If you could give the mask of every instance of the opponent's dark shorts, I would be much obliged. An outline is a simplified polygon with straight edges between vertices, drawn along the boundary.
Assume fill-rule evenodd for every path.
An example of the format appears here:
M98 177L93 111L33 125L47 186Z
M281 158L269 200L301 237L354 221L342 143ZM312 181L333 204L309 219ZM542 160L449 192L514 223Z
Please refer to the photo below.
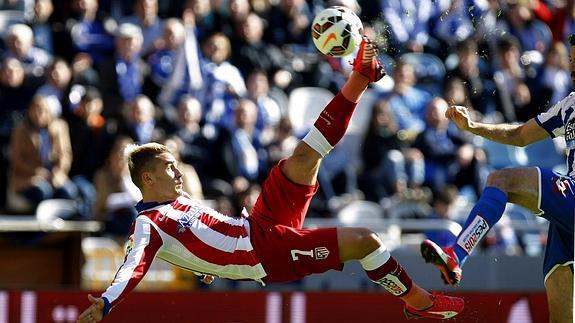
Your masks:
M540 188L538 206L544 213L541 216L549 220L549 225L547 245L545 255L543 272L546 280L553 271L559 266L572 265L574 256L574 228L575 206L575 179L568 176L562 175L547 169L538 168L539 172L539 186Z

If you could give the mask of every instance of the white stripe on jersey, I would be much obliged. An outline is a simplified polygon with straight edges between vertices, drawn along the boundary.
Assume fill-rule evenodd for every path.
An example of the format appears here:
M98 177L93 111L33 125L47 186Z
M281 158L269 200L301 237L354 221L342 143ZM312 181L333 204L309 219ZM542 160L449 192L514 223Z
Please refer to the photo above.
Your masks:
M113 283L108 288L102 296L107 298L110 303L112 303L121 296L134 274L136 267L141 263L145 249L150 242L151 225L148 223L136 221L134 235L133 234L134 244L134 248L128 254L124 262L117 273Z
M179 197L177 200L180 204L185 205L192 207L200 208L203 212L208 214L216 219L221 222L225 222L231 225L238 226L242 226L246 223L244 218L235 218L225 215L214 210L210 208L204 206L199 202L189 198Z
M191 252L179 241L162 230L154 223L145 217L143 221L149 221L159 233L164 242L164 246L158 254L158 257L170 263L178 265L183 268L193 271L203 273L209 273L222 278L235 279L244 279L248 278L258 280L266 276L264 269L260 263L254 266L244 265L227 265L223 266L211 263L198 257Z
M551 137L556 137L563 136L566 143L566 155L567 157L566 164L569 176L574 177L575 175L575 92L571 92L569 95L554 105L547 111L540 114L536 117L536 121L549 133Z
M188 227L193 234L204 243L219 250L227 252L233 252L236 250L250 251L254 249L251 244L249 236L241 237L237 238L228 236L213 229L204 224L198 217L194 217L192 224ZM202 210L204 214L216 217L221 222L223 222L233 226L244 227L246 223L237 223L243 219L236 219L229 217L227 217L217 212L208 213L209 210ZM190 213L171 208L166 215L173 220L177 221L185 215Z

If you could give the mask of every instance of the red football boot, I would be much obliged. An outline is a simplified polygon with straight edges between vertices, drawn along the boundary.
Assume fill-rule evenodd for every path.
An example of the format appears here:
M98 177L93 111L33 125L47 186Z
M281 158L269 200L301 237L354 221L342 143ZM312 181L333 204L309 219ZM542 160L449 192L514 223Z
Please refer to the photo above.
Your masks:
M358 52L355 59L353 63L353 70L356 71L369 78L370 82L375 82L379 81L382 77L386 75L383 64L378 60L377 55L377 49L373 43L364 35L362 41L360 44Z
M420 248L421 254L427 263L432 263L440 270L444 283L455 286L461 281L462 270L459 265L457 258L452 247L447 247L443 249L432 241L426 239L421 244Z
M412 308L407 305L404 308L404 313L408 319L417 318L449 319L454 317L463 311L464 305L464 300L460 298L434 293L432 294L433 300L433 305L425 310L419 310Z

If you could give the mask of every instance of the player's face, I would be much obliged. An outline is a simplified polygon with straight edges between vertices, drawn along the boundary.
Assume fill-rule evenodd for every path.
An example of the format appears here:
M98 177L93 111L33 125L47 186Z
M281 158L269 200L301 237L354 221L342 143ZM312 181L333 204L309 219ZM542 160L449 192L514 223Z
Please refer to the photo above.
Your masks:
M153 181L153 188L157 195L162 201L173 200L182 194L183 190L183 173L178 169L176 160L172 154L168 153L162 153L156 157L154 171L150 174Z

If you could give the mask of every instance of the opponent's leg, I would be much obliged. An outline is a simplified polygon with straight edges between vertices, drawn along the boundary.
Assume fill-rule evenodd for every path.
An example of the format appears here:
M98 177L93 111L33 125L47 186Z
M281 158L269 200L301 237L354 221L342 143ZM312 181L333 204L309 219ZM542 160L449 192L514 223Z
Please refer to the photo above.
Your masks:
M354 65L353 70L342 89L323 110L310 131L298 145L292 154L283 165L282 172L293 182L305 185L315 185L321 159L339 142L346 132L349 121L357 104L370 82L378 81L385 75L382 64L378 62L375 46L365 37L360 46Z
M568 266L559 266L551 273L545 282L545 286L550 316L549 321L552 323L569 323L573 322L573 274L572 267Z
M414 283L404 269L390 253L376 234L370 230L362 228L338 228L337 232L340 261L359 260L370 279L381 286L393 295L402 299L406 305L404 310L407 317L423 317L444 319L453 317L463 310L464 303L462 299L438 294L431 294Z
M437 266L440 270L444 281L449 284L454 285L458 284L461 278L461 267L467 258L487 233L500 219L504 211L507 202L515 203L538 213L539 183L539 174L537 168L515 168L495 171L488 176L486 188L471 212L465 224L454 245L443 249L430 240L423 241L421 245L421 253L426 262L430 262Z

